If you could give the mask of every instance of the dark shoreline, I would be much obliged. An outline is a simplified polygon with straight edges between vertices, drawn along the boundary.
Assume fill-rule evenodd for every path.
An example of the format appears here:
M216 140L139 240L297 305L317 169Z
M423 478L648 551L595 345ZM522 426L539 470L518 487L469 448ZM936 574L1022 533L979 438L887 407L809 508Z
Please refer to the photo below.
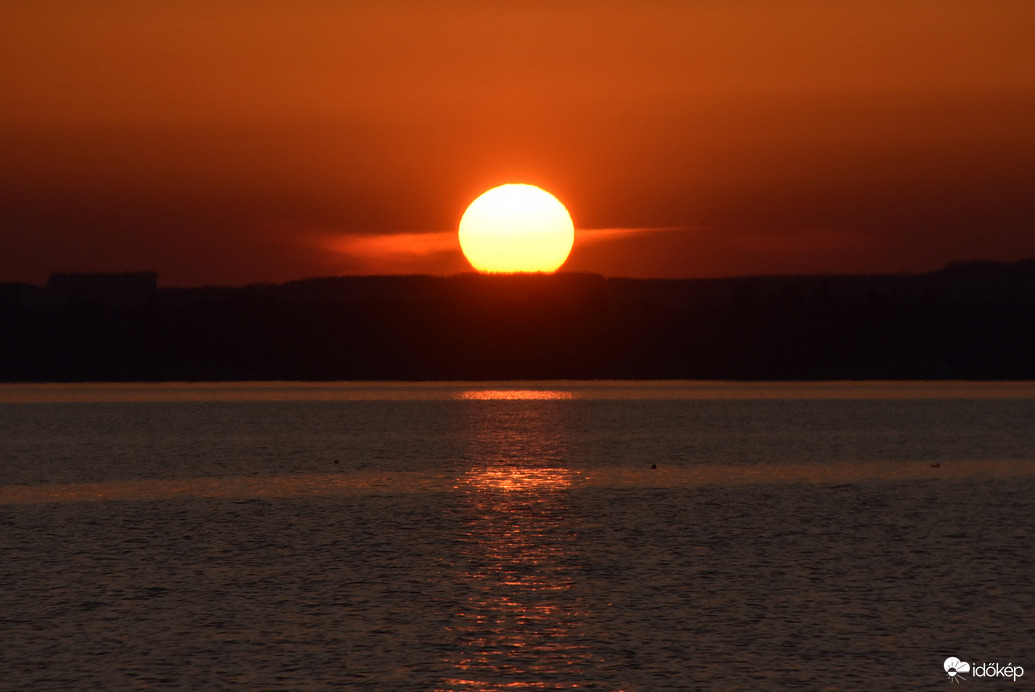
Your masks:
M1035 259L1016 263L959 263L929 274L868 276L790 276L673 280L607 278L589 274L335 277L239 287L159 288L154 273L54 275L47 287L0 283L0 382L192 381L354 381L670 379L711 380L1035 380Z

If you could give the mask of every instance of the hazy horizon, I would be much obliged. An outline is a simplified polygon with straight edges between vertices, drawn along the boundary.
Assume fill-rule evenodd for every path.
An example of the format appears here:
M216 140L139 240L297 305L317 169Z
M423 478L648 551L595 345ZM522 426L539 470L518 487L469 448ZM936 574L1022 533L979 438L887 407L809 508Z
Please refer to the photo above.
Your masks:
M562 267L554 272L480 273L469 266L456 272L435 274L415 272L403 273L373 273L331 274L291 277L276 281L259 281L239 283L217 283L175 284L165 281L161 272L146 268L91 271L63 270L48 272L41 281L12 281L0 280L0 283L22 283L45 289L53 277L64 275L77 276L156 274L157 289L241 287L266 284L279 285L295 282L316 281L327 279L356 278L399 278L422 277L447 279L466 276L545 276L558 275L581 276L595 276L605 279L629 280L700 281L727 281L763 279L827 277L834 278L873 278L903 276L919 276L959 268L977 268L984 265L1004 267L1035 262L1035 255L1007 263L996 260L964 259L950 261L934 269L922 271L904 271L835 273L831 272L744 274L720 276L654 277L641 277L613 275L592 271L582 271Z

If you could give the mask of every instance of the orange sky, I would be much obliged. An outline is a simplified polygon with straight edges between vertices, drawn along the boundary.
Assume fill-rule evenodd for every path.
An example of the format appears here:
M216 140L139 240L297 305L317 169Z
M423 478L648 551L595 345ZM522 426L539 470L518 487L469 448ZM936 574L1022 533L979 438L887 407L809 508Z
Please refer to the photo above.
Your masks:
M465 206L486 188L508 182L528 182L549 190L568 206L577 224L576 244L566 269L636 277L696 277L763 273L919 271L963 259L1013 260L1035 255L1035 7L1029 0L930 1L658 0L488 2L268 0L264 2L39 0L0 4L0 281L43 282L51 271L157 269L162 285L241 283L349 273L451 273L467 270L454 234Z

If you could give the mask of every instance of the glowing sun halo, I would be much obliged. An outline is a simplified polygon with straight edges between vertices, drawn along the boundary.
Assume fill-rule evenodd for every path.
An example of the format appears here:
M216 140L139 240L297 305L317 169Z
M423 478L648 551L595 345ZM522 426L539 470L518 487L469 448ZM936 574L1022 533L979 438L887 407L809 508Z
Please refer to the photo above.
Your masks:
M459 242L464 255L473 267L481 273L555 272L565 262L571 250L574 239L574 226L568 211L553 195L535 186L523 184L507 184L488 190L472 202L461 219L459 226Z

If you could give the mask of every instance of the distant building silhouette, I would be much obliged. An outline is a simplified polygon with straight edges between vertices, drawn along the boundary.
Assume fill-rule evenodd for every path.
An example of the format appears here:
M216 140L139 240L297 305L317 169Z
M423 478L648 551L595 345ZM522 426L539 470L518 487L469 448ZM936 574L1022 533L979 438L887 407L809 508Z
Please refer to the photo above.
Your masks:
M150 271L140 272L106 273L56 273L50 276L46 287L51 298L60 302L92 302L113 305L143 305L152 300L157 290L157 273Z

